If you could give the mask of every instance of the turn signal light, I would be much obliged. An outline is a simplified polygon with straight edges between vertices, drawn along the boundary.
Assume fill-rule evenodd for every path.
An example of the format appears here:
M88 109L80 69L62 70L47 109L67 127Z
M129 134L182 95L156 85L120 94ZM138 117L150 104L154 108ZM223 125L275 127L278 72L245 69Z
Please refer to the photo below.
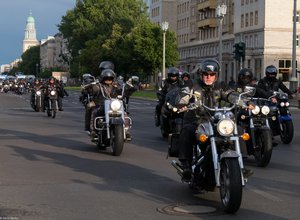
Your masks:
M199 141L202 142L206 142L208 138L205 134L201 134L199 137Z
M250 135L247 133L245 133L241 135L241 137L244 141L248 141L250 139Z

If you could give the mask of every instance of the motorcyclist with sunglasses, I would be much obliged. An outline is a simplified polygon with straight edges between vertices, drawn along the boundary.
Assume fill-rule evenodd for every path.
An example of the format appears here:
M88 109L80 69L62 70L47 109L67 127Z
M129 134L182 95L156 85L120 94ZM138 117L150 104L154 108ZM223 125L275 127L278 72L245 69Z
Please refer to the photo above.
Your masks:
M216 60L212 59L205 59L201 64L197 72L199 76L198 81L194 83L194 89L193 93L197 92L201 98L203 103L207 106L212 108L216 106L220 106L222 100L233 104L237 101L239 97L239 93L231 89L227 90L219 86L216 82L220 73L220 68L219 64ZM180 134L179 141L179 154L178 158L181 164L183 170L183 174L182 181L189 181L191 178L191 165L193 152L193 146L196 142L195 132L198 126L207 116L201 107L196 109L188 111L184 113L183 123L183 127ZM187 92L190 91L188 87L184 87L186 88L182 88L178 95L177 104L183 111L189 103L193 100L191 95L187 95ZM250 102L248 105L249 108L253 109L254 107Z

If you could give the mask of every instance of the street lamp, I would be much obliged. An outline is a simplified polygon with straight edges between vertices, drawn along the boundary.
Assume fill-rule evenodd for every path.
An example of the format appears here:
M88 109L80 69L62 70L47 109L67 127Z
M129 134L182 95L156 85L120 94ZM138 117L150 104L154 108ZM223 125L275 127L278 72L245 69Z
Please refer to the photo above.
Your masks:
M40 64L36 63L36 77L38 80L38 69L39 65Z
M222 68L222 52L223 54L222 49L222 28L224 16L226 15L227 7L223 2L222 5L218 5L216 9L216 16L219 20L219 56L220 72Z
M166 79L165 78L165 44L166 32L168 29L169 23L165 21L161 23L161 27L163 31L163 61L162 76L162 80Z

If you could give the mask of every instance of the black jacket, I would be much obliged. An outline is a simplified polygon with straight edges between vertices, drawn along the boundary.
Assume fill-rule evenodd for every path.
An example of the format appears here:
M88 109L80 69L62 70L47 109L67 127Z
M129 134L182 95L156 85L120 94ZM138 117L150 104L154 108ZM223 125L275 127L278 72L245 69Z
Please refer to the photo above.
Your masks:
M292 95L292 92L284 85L282 81L275 78L271 80L270 80L266 77L262 78L264 79L259 80L257 87L262 89L267 92L273 93L273 91L279 91L279 89L283 91L283 92L289 94L287 95Z
M237 101L239 97L239 93L231 89L227 90L223 88L220 87L216 82L213 86L209 86L205 85L202 81L198 81L194 86L194 90L193 93L197 92L200 93L200 98L201 96L202 103L209 107L213 108L214 107L219 107L221 106L221 102L222 100L229 103L233 104ZM198 109L186 111L184 117L184 124L187 123L194 123L198 124L200 123L202 118L205 117L205 113L204 109L200 108L196 108ZM190 96L183 93L184 92L180 92L177 98L177 105L180 106L189 104L191 100L193 100L194 99ZM186 86L185 88L182 88L182 91L186 91L187 90Z

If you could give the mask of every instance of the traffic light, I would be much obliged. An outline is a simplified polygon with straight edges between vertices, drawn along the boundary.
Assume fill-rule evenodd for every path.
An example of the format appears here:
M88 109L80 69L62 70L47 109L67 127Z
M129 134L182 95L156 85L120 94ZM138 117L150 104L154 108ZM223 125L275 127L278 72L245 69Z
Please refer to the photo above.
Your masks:
M240 42L238 43L239 47L239 52L241 57L244 62L245 60L245 56L246 44L244 42Z
M240 59L239 46L237 42L235 45L234 43L234 52L233 50L234 55L234 59L238 61L240 61Z
M244 42L240 42L235 44L234 45L234 59L238 60L236 61L241 61L241 58L243 62L245 60L245 56L246 44Z

